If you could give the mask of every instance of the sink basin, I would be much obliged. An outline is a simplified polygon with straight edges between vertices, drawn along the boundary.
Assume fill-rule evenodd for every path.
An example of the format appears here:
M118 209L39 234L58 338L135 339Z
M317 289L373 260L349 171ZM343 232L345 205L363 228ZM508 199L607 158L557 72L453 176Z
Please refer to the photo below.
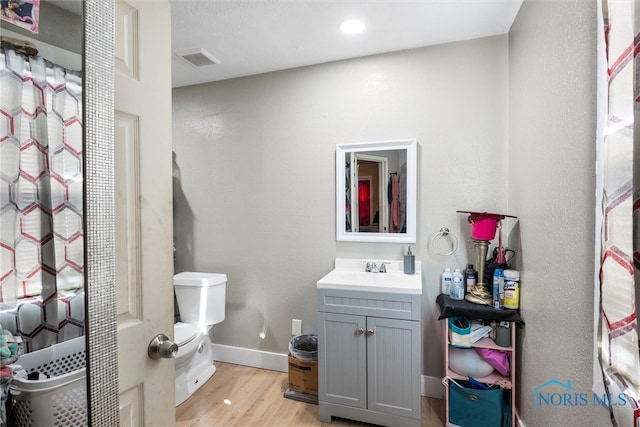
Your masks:
M416 261L416 274L410 275L404 274L402 267L402 261L392 261L387 265L387 273L375 273L363 271L362 262L358 260L344 260L336 259L336 268L322 278L317 283L317 288L324 289L336 289L366 291L381 292L415 294L422 294L422 283L420 271L420 262Z

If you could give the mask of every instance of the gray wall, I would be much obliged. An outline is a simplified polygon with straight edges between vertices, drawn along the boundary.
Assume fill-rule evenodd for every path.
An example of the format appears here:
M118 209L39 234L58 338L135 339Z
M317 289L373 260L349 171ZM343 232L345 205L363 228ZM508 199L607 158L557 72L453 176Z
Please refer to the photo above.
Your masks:
M316 332L316 281L332 269L334 257L401 259L407 245L335 242L335 143L417 137L419 143L418 243L412 247L423 264L424 375L438 377L442 376L442 350L435 302L442 267L464 267L471 249L467 219L454 211L476 209L501 212L506 208L508 51L507 36L502 36L320 65L173 90L174 191L176 271L224 272L228 275L226 320L213 328L212 336L215 343L286 354L293 318L303 319L303 333ZM430 238L444 225L457 235L461 246L453 256L443 258L429 250ZM264 327L267 335L263 341L258 336Z
M80 16L67 10L61 8L48 1L42 1L39 19L39 32L35 33L25 30L18 26L4 21L0 21L0 28L8 30L52 45L74 53L81 54L83 43L83 24Z
M510 111L508 199L510 211L519 212L520 229L511 235L520 239L523 272L522 311L527 325L521 337L519 403L520 411L526 426L611 426L606 409L598 407L533 407L533 388L553 379L565 382L569 380L576 391L590 393L592 380L594 257L596 95L596 1L525 1L509 36Z

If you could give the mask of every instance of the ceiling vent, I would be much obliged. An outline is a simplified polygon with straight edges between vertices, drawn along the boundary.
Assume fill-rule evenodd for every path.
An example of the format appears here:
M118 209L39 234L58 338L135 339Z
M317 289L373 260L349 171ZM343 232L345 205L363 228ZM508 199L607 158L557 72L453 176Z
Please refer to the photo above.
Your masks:
M214 57L203 49L202 48L184 52L176 53L176 55L191 65L196 67L200 67L217 64L221 64L221 61Z

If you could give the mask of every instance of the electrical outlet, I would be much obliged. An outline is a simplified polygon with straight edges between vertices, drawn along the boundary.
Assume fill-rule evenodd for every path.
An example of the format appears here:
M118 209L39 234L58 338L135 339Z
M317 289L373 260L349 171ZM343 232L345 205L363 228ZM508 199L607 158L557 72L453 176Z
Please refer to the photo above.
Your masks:
M298 335L302 334L302 320L294 319L292 319L292 335Z

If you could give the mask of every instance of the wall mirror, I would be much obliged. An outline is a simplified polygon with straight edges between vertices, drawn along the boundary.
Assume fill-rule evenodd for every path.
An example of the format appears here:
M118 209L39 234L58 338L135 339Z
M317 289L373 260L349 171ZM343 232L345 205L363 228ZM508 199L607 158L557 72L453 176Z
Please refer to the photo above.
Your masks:
M416 243L417 143L416 139L348 143L336 144L336 241L407 243Z

